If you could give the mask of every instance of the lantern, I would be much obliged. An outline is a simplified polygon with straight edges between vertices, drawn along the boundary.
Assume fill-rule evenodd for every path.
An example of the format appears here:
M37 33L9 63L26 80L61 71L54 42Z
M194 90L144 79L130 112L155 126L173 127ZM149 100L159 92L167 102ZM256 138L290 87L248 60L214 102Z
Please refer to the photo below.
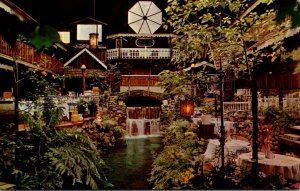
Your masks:
M82 73L82 95L84 95L84 92L86 88L85 83L85 77L86 65L83 64L81 67Z
M90 39L89 37L90 47L92 49L96 49L98 46L98 33L90 33L89 35Z
M194 110L194 102L192 101L184 100L186 101L181 101L180 104L180 114L181 116L185 116L190 117L192 114L193 116Z

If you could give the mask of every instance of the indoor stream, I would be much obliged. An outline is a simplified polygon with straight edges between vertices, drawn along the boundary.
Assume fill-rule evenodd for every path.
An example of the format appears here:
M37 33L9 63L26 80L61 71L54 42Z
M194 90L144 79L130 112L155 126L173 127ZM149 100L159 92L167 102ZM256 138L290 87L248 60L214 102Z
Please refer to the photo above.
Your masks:
M150 137L146 138L136 138L126 139L127 146L121 148L117 148L111 151L104 159L109 169L105 172L110 183L114 184L114 189L152 189L147 180L150 176L152 164L157 155L161 149L162 146L161 141L161 137Z

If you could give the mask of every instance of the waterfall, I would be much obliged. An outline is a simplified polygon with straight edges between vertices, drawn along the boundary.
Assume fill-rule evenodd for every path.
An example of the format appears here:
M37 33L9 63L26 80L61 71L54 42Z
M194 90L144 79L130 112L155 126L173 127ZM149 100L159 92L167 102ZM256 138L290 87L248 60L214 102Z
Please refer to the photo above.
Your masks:
M134 138L141 137L145 137L160 136L159 126L160 120L160 115L161 111L160 107L127 107L127 121L126 119L127 127L126 125L127 138L134 137Z

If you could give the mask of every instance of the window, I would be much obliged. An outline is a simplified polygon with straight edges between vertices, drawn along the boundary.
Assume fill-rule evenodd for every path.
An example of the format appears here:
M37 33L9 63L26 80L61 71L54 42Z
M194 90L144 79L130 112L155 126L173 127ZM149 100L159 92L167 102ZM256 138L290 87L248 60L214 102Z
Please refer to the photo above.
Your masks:
M96 33L97 24L77 24L77 40L89 40L89 34L92 33ZM102 25L98 24L98 42L102 42Z
M66 31L61 31L57 32L59 33L61 41L66 44L69 44L70 42L70 32Z

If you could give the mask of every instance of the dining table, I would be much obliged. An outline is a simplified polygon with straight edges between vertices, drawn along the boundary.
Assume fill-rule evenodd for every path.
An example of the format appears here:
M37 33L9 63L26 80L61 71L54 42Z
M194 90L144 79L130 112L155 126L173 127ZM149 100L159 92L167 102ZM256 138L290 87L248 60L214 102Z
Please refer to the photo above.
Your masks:
M273 158L266 158L265 154L259 151L258 156L258 160L259 170L267 175L274 174L278 174L282 176L285 180L292 179L298 181L300 181L300 158L298 158L290 156L278 154L273 154ZM237 163L240 166L251 165L252 161L251 159L252 157L252 153L243 153L238 156Z
M241 140L233 139L225 142L224 151L226 161L228 157L232 157L236 158L239 153L248 152L250 152L252 149L250 142ZM207 146L206 150L204 154L204 158L211 161L216 165L220 164L220 156L217 156L217 154L220 150L220 141L217 139L210 139Z
M220 136L220 132L221 120L220 118L212 118L211 122L215 125L214 128L214 134ZM232 121L224 121L225 132L233 131L231 132L235 133L236 132L235 129L234 124L236 123Z

